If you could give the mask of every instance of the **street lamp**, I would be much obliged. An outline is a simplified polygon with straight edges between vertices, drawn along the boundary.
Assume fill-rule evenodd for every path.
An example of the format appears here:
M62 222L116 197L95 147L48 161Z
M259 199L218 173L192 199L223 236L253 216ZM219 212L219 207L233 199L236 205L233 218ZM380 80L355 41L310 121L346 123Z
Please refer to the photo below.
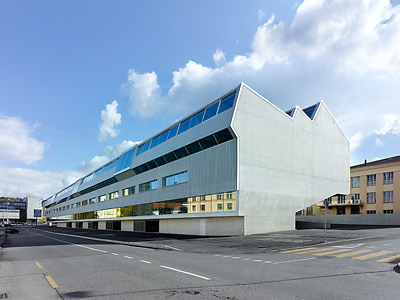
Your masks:
M325 209L324 212L324 239L325 243L327 242L326 235L326 229L327 225L326 214L327 209L330 203L329 197L328 199L325 199L324 202Z

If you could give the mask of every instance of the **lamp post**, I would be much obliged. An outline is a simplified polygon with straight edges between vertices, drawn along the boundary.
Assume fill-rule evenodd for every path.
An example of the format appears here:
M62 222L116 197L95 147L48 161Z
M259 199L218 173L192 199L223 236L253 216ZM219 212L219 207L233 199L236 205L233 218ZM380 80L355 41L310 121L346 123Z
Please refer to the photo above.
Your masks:
M9 224L9 217L8 212L9 214L8 210L9 202L6 203L7 207L7 211L6 209L7 215L7 221ZM4 222L3 221L3 223L4 223Z
M324 202L325 209L324 212L324 239L325 243L327 242L326 235L326 229L327 225L326 214L327 209L330 203L329 199L325 199Z

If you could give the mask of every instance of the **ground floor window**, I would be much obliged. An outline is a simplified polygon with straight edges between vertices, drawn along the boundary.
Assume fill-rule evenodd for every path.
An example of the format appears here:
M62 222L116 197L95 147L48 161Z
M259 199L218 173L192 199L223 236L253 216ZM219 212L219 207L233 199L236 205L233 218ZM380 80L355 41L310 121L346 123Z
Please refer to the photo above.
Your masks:
M376 210L367 210L367 212L365 213L370 214L376 214Z
M393 210L383 210L383 213L386 214L393 214Z

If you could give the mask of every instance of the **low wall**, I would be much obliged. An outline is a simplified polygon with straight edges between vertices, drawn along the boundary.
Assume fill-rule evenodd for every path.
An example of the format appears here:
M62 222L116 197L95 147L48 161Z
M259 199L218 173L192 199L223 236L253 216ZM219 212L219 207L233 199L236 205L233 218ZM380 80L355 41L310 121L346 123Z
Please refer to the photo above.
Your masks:
M327 222L330 226L335 225L347 225L370 226L400 226L400 214L396 213L397 214L382 214L368 215L364 214L358 215L326 215ZM311 227L314 228L320 228L319 226L324 223L325 217L324 215L320 215L316 216L296 216L296 223L302 224L307 223L314 223L317 227ZM301 227L304 228L312 228L310 227Z

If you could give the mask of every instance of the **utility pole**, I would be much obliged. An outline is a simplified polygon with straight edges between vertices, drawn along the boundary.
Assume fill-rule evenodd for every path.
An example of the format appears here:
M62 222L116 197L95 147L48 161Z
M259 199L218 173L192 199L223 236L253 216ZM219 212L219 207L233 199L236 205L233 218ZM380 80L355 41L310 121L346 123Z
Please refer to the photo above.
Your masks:
M327 220L326 219L326 212L329 205L329 199L325 199L324 202L324 208L325 206L324 215L324 239L325 243L327 242L326 235Z

